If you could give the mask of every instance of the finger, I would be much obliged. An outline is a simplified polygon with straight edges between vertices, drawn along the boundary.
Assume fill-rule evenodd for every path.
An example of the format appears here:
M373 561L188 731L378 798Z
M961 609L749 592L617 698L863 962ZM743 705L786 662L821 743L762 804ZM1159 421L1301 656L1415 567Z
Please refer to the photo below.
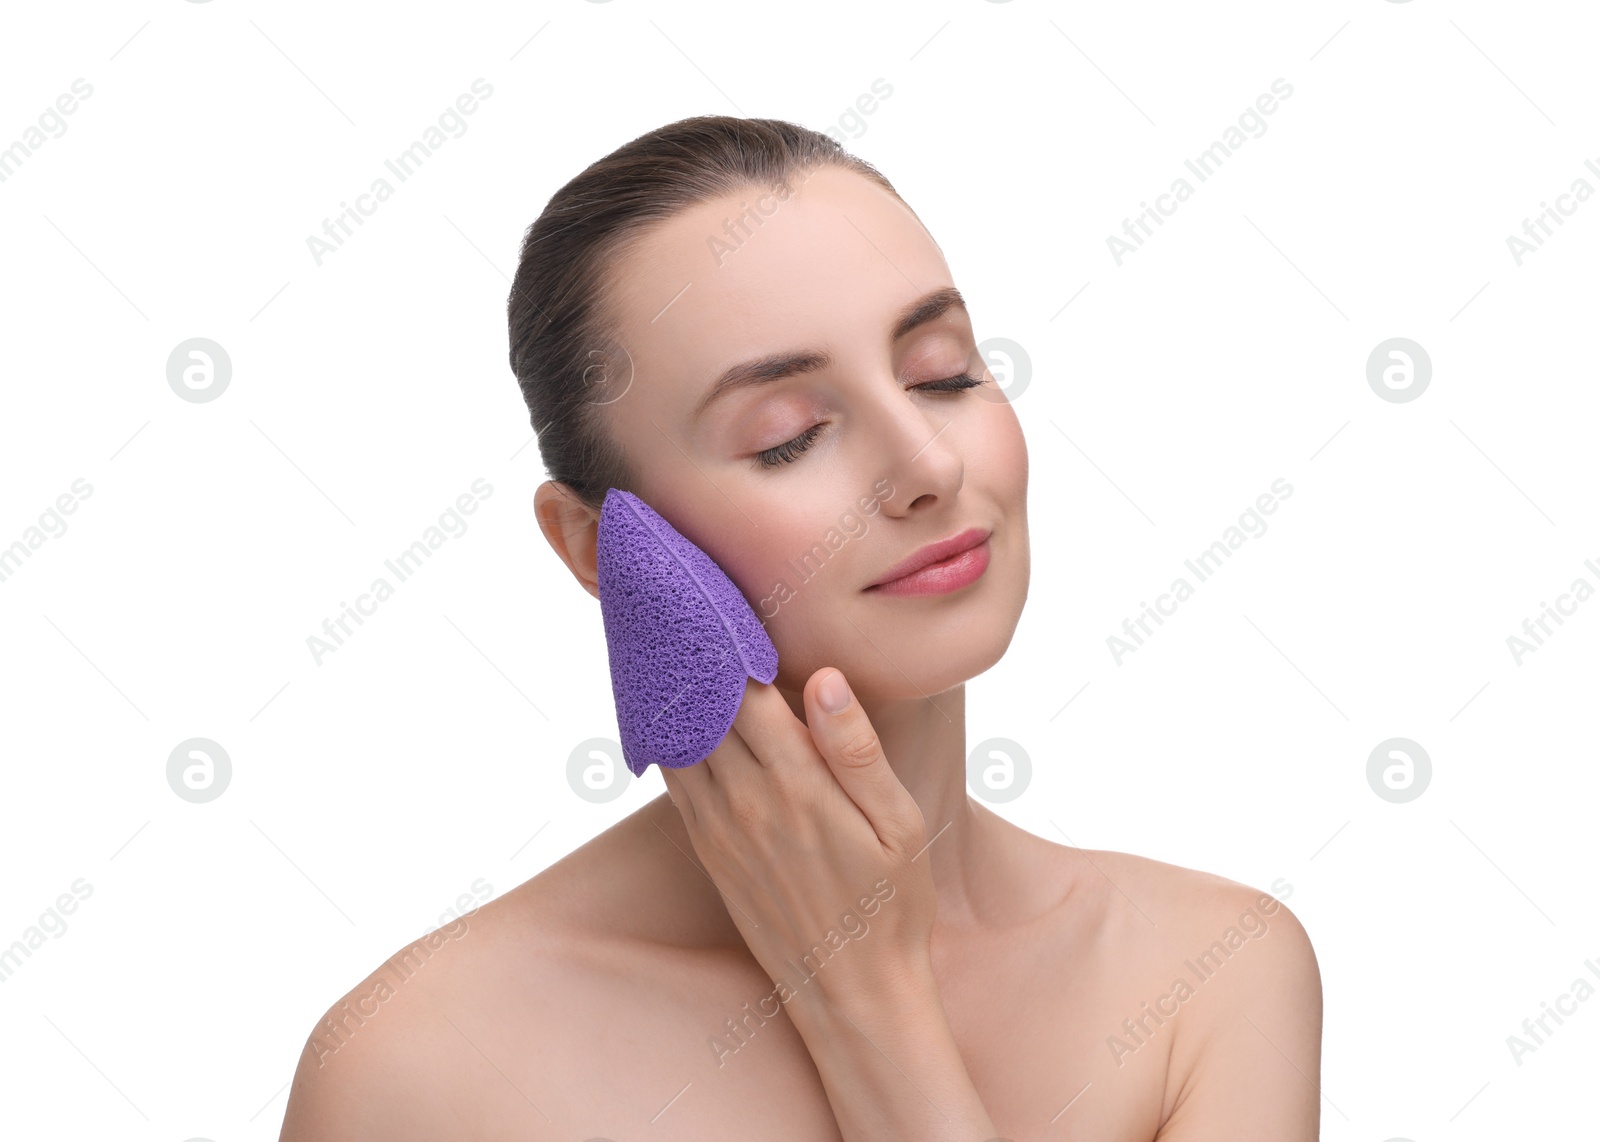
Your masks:
M805 742L805 728L775 687L747 677L742 695L728 732L704 760L683 770L685 774L699 768L707 797L727 798L763 771L794 751L794 736L782 746L772 724L782 718L793 724L790 733L798 733Z
M736 714L729 737L736 735L757 764L770 769L792 762L799 754L794 746L807 740L804 723L796 716L777 687L749 678L740 708Z
M692 826L695 820L695 811L693 797L679 776L681 771L659 766L670 798L684 820L686 827Z
M728 783L737 781L740 774L760 769L760 764L738 733L731 727L707 756L694 764L676 768L659 765L664 777L671 773L688 795L704 811L708 811L727 795ZM747 678L747 687L741 701L741 712L748 702L753 687L761 687L760 683Z
M696 803L707 805L713 796L714 776L703 759L701 762L688 766L674 768L663 765L657 765L663 775L664 781L676 782L677 788L692 805Z
M920 810L888 763L878 735L841 671L827 666L810 676L803 695L808 716L807 726L817 747L836 779L885 843L905 843L921 825ZM836 712L823 703L825 698L843 700Z

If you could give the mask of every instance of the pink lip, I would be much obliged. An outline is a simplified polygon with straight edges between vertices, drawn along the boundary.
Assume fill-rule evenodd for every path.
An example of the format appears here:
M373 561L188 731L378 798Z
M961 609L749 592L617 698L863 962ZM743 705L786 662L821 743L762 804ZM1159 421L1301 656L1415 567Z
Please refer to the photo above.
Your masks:
M943 594L967 585L982 575L990 561L989 531L979 528L971 528L948 539L926 546L893 568L881 579L865 590L892 595L922 595Z

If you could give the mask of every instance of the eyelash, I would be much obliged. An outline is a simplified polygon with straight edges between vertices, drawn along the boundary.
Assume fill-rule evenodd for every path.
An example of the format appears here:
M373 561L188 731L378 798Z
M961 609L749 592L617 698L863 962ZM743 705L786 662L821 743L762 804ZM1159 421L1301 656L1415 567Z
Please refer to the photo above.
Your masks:
M792 462L807 450L825 425L819 424L810 428L794 439L756 454L756 466L763 469L772 469L783 463ZM981 378L975 378L967 373L956 376L913 386L914 390L928 390L938 392L957 392L972 388L984 383Z

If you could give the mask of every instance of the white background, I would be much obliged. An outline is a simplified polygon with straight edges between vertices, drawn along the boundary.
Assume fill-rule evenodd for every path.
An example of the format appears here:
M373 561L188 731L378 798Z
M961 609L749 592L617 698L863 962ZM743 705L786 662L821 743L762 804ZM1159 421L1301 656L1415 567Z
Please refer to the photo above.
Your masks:
M1588 1001L1518 1066L1505 1040L1600 961L1594 832L1599 601L1589 600L1519 665L1506 640L1597 562L1594 326L1600 202L1590 199L1518 266L1505 241L1581 177L1600 189L1600 25L1589 6L1427 2L1077 6L1035 3L737 5L609 3L344 6L214 2L11 6L4 18L0 148L20 139L80 76L94 91L0 186L4 352L0 547L21 539L78 478L93 492L0 586L5 717L0 948L24 935L80 877L93 892L0 987L0 1077L8 1137L274 1139L301 1044L326 1005L482 885L503 894L663 790L656 770L601 805L573 793L565 763L578 742L617 735L599 613L536 531L530 497L544 475L506 355L505 300L521 234L563 181L635 135L694 113L771 116L826 130L880 77L893 87L846 144L885 172L941 243L982 338L1012 338L1032 360L1015 406L1029 441L1032 592L1010 653L969 687L969 739L1010 738L1032 759L1031 785L995 810L1046 838L1143 855L1281 891L1314 940L1325 987L1323 1136L1341 1140L1493 1138L1591 1130L1600 998ZM320 666L305 641L481 477L494 488L469 523ZM1293 497L1120 666L1105 642L1281 476ZM306 243L481 76L493 96L321 266ZM1391 804L1367 784L1368 753L1397 735L1421 744L1434 769L1421 797ZM233 772L221 797L194 805L167 785L168 753L193 736L224 746ZM1382 400L1367 383L1367 355L1391 336L1425 347L1433 379L1413 402ZM165 377L169 353L193 336L224 346L232 380L214 402L180 400ZM1281 77L1294 92L1203 185L1184 169ZM1106 238L1185 174L1196 193L1118 266Z

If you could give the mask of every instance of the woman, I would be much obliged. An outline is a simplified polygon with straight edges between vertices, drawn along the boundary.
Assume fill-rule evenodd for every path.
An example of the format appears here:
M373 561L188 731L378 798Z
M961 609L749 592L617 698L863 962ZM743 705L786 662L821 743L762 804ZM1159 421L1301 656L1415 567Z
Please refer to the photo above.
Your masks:
M1013 826L967 795L963 684L1001 659L1023 609L1029 581L1026 445L1015 413L982 364L969 315L938 246L885 179L824 135L775 120L697 117L655 130L605 157L560 190L527 234L509 304L511 355L550 476L534 500L541 531L581 585L597 598L596 526L607 489L631 490L717 561L761 615L780 656L774 685L749 680L734 729L702 764L662 773L668 792L470 918L470 932L395 956L416 969L374 1001L373 973L313 1030L290 1096L284 1140L409 1138L850 1140L1315 1139L1318 1130L1321 991L1315 955L1297 919L1269 895L1232 881L1129 855L1064 847Z

